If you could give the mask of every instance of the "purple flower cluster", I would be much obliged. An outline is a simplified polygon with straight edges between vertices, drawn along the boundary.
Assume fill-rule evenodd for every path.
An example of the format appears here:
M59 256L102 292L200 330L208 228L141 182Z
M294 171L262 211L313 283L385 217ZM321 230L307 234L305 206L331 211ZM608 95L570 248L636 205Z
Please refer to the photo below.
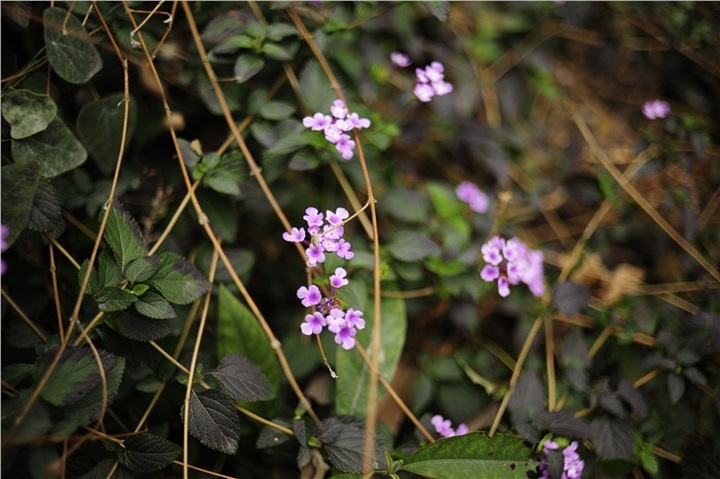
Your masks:
M651 100L645 102L642 107L642 112L645 117L651 120L665 118L670 113L671 109L669 103L662 100L657 99Z
M467 181L462 181L456 188L456 195L460 200L469 205L470 209L478 213L485 213L488 208L489 201L488 197L478 186L471 182Z
M416 78L413 91L416 97L423 102L429 102L435 96L443 96L453 91L453 85L444 79L444 67L442 63L435 61L424 68L415 68ZM392 64L402 68L410 66L411 63L407 55L399 52L392 52L390 56Z
M339 266L329 278L330 290L330 297L323 297L321 290L316 285L302 286L297 290L297 296L305 308L313 308L311 313L307 314L301 328L302 333L309 336L322 333L325 327L335 335L335 341L347 350L354 347L357 330L364 329L366 324L363 318L363 312L352 308L344 309L342 301L336 294L338 289L348 284L347 271ZM345 221L350 215L345 208L339 207L335 211L327 210L324 215L316 207L307 207L303 218L307 223L307 234L304 228L292 228L290 232L283 233L283 239L290 242L307 244L307 267L313 267L323 264L326 258L325 253L334 253L344 259L348 260L354 257L350 243L343 239ZM310 241L305 240L308 232L310 236Z
M545 290L543 271L543 255L542 251L529 249L526 244L516 237L506 240L498 236L494 236L480 248L486 263L480 274L481 278L487 282L498 281L498 292L503 297L507 297L510 293L510 285L516 285L523 281L535 296L542 296Z
M8 247L7 241L6 241L8 237L10 232L8 227L4 225L0 225L0 252L4 252ZM0 275L4 274L6 270L6 266L4 261L0 258Z
M578 441L574 441L562 451L563 457L563 471L560 479L581 479L584 466L584 462L577 453ZM548 463L546 459L542 459L539 468L541 474L540 479L559 479L552 477ZM546 456L559 448L558 443L553 441L546 441L543 446L543 452Z
M336 99L331 106L329 115L318 112L311 116L306 117L302 120L304 126L314 131L323 131L327 141L333 144L344 160L351 160L354 154L355 142L348 133L354 129L359 129L368 128L371 124L369 119L359 117L357 113L351 113L342 100Z
M307 235L304 228L292 228L290 232L283 233L283 240L290 242L308 244L306 251L308 267L316 266L326 261L325 252L335 252L339 257L349 260L353 258L354 254L351 250L351 244L343 239L344 231L344 221L350 216L346 208L338 207L335 212L327 210L324 216L316 207L308 207L303 217L308 224ZM310 241L305 240L308 233L310 237ZM328 224L323 223L326 219Z
M452 428L452 424L449 419L445 419L440 415L436 415L431 418L431 422L435 428L437 433L444 438L456 436L463 435L469 432L468 426L466 424L462 423L458 426L456 430Z

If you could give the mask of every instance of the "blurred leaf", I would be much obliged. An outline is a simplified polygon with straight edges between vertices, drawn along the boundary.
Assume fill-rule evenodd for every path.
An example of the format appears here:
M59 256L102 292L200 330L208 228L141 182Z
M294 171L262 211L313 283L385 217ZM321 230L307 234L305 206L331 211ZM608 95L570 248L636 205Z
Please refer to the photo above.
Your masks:
M62 209L60 206L60 200L55 189L49 181L43 179L39 181L33 202L33 206L30 215L28 228L57 236L63 231L65 224L62 214Z
M710 453L700 452L690 453L683 458L682 467L683 473L682 477L685 479L717 479L720 475L720 451L708 452Z
M534 470L538 464L530 458L530 451L524 444L523 439L501 434L497 434L491 438L482 433L471 433L443 439L419 449L406 458L400 469L436 479L459 479L487 477L526 479L528 472Z
M454 191L445 185L440 183L430 181L427 186L428 193L433 206L440 216L446 219L452 219L458 217L462 217L463 206L457 198Z
M336 96L325 74L317 61L313 59L308 61L301 71L299 76L300 86L300 96L301 100L311 114L315 112L327 112L329 109Z
M632 382L624 377L618 384L618 395L628 403L635 414L641 419L645 418L648 413L648 404L640 391L634 387Z
M108 174L114 172L121 146L125 113L124 94L118 93L85 105L78 115L76 123L78 134L88 148L93 159L103 173ZM135 128L137 115L137 107L134 97L129 98L128 122L125 145L129 143L133 136Z
M110 312L115 312L124 310L137 301L137 297L129 291L118 287L108 287L103 289L95 295L95 299L101 311Z
M518 432L531 441L536 442L540 439L537 429L531 424L537 412L544 410L544 394L543 385L540 378L537 373L529 371L523 371L520 376L508 404L508 408L511 414L511 418L513 426Z
M175 311L168 301L166 300L160 295L153 292L147 292L142 294L134 304L135 309L142 315L154 319L171 319L176 317Z
M551 304L564 314L569 315L573 315L578 313L587 306L589 299L589 293L585 287L577 283L570 281L557 284L552 290Z
M544 410L536 413L534 420L534 424L542 431L549 431L567 437L585 439L591 436L591 429L590 425L580 419L575 417L573 413L566 411L559 411L549 412Z
M670 397L672 403L675 404L681 399L685 391L685 381L683 377L677 374L670 373L667 377L667 386Z
M103 64L100 56L80 21L73 15L61 8L53 7L45 9L43 13L44 31L44 36L48 59L54 71L62 78L70 83L79 84L86 83L101 69Z
M265 64L265 60L261 57L253 54L242 54L237 58L233 71L235 80L240 83L244 83L262 70Z
M24 164L13 164L2 167L0 176L2 201L0 202L2 210L2 223L9 228L8 237L4 240L7 247L12 245L28 224L32 212L34 199L39 186L40 178L40 169L35 162Z
M116 199L110 209L105 229L103 233L103 237L118 258L123 269L133 260L146 256L147 251L145 242L141 235L139 226L134 219L121 205Z
M196 300L210 288L210 284L204 276L196 269L194 265L181 256L170 252L158 254L159 258L159 263L158 268L148 283L156 288L170 303L183 305L189 304Z
M34 162L41 166L40 172L44 178L54 177L71 170L83 164L87 157L87 152L83 146L59 117L55 117L45 130L21 140L12 140L11 148L12 156L16 163L23 164Z
M225 454L235 454L238 448L238 443L240 436L240 422L232 400L217 390L210 389L199 393L191 391L189 418L189 433L207 447ZM180 414L184 419L184 404Z
M590 363L588 356L588 347L582 333L579 328L575 328L563 337L560 352L559 350L560 361L564 368L564 374L570 386L577 391L582 391L586 390L588 381L588 374L587 369Z
M362 344L371 360L374 354L380 354L379 371L388 381L392 380L405 342L407 315L404 299L383 297L381 301L381 349L379 353L374 352L370 346L374 324L374 319L372 311L369 306L364 312L364 318L366 322L366 328L357 332L356 341ZM364 418L367 412L369 368L358 354L354 351L346 351L338 347L336 355L336 372L340 378L336 383L336 409L338 414ZM371 305L373 301L368 301L367 305Z
M244 304L240 302L230 290L221 284L218 290L218 328L217 351L218 358L223 358L230 354L237 354L247 357L260 368L272 386L274 392L278 390L280 378L279 366L273 350L262 328L253 314Z
M268 26L268 32L267 30L268 39L272 41L279 41L288 36L294 36L298 35L297 29L292 25L285 23L280 22L276 22Z
M600 417L593 420L591 424L591 439L597 453L598 459L623 459L630 460L633 456L635 437L634 431L628 422L604 417Z
M203 183L217 192L237 197L241 194L240 184L245 177L242 160L242 154L235 152L233 153L225 154L220 157L218 163L210 169L203 177Z
M122 311L117 318L116 325L118 330L123 336L136 341L147 342L160 339L169 335L171 331L169 321L162 319L151 319L139 316L127 311Z
M321 441L327 452L330 462L341 471L351 473L361 473L365 456L364 453L365 429L364 422L348 416L326 418L322 423L317 438ZM373 451L372 469L380 469L384 461L384 453L376 440Z
M146 474L161 470L172 463L173 461L182 451L180 446L167 440L152 434L145 433L129 436L123 443L123 446L118 455L119 462L135 473Z
M607 411L611 413L620 419L624 419L627 415L627 413L621 401L615 394L611 393L607 393L601 395L599 399L599 403L602 408Z
M392 236L387 246L391 254L397 259L401 261L411 262L421 260L439 253L441 248L424 234L413 231L400 231Z
M57 114L57 107L52 98L46 95L39 95L27 90L13 90L4 95L2 103L2 114L5 119L11 126L10 136L14 139L22 139L30 136L45 130Z
M152 256L144 256L134 259L127 264L123 273L125 278L131 283L146 281L154 274L158 267L159 263L159 258L154 255Z
M396 218L406 222L423 223L427 222L428 218L428 203L427 198L422 195L417 191L406 188L392 188L387 193L380 203L383 209L389 214Z
M707 379L705 375L701 371L694 367L683 368L682 374L690 381L694 384L699 385L707 385Z
M441 22L447 21L450 2L447 1L431 0L421 2L429 10L431 14Z
M289 61L293 59L299 47L299 42L292 42L282 45L271 43L266 43L263 45L261 50L268 58L279 61Z
M209 373L216 378L223 393L236 400L251 401L258 401L272 398L274 394L272 386L261 370L247 358L243 356L235 354L229 354L223 358L219 366L214 370Z
M259 112L261 117L268 120L278 121L287 119L291 117L295 111L296 107L293 105L285 102L277 101L271 101L263 104L260 108Z

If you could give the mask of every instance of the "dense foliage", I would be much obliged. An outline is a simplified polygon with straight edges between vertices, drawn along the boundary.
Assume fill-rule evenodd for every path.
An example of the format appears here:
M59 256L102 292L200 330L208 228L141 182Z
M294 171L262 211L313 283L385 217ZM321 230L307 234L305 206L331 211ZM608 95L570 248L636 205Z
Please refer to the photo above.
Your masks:
M720 477L720 153L718 128L720 96L720 10L715 3L445 2L2 2L2 477L176 477L309 478L396 477L467 478Z

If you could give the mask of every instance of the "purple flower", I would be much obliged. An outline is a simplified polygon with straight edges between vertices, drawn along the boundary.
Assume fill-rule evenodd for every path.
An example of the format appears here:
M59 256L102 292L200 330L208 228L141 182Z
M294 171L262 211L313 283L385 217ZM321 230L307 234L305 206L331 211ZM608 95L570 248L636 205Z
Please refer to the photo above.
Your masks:
M331 116L318 112L311 117L305 117L303 120L303 125L312 130L322 130L326 140L331 143L335 144L337 150L345 160L351 160L354 154L355 142L348 133L354 129L359 129L368 128L371 124L370 119L362 118L355 112L350 112L344 102L336 98L330 108Z
M456 188L456 195L460 200L469 205L470 209L479 213L483 213L487 212L489 200L487 195L476 185L468 181L462 181Z
M315 266L324 262L326 258L323 249L319 245L315 244L311 244L306 250L306 254L308 258L306 264L310 267Z
M322 299L322 295L318 287L314 285L310 285L309 288L304 286L300 287L297 292L297 297L302 300L302 304L306 307L308 307L319 304Z
M416 83L413 91L416 96L420 101L425 102L429 102L435 94L435 90L430 84L426 83Z
M405 54L397 51L393 51L390 55L391 62L398 67L403 68L408 67L411 63L409 57Z
M654 100L650 100L645 102L642 107L642 112L645 117L651 120L656 119L665 118L670 113L671 109L669 103L662 100L656 99Z
M563 459L563 470L560 478L554 478L551 473L547 459L543 458L539 466L540 475L540 479L581 479L584 466L584 462L576 451L578 446L578 441L573 441L562 451ZM554 453L559 447L558 443L551 441L546 441L543 446L543 454L547 456Z
M305 219L309 226L321 226L323 222L323 214L319 212L317 208L313 207L308 207L305 211L306 214L302 217Z
M542 251L529 249L526 244L518 238L512 238L507 241L498 236L494 236L480 248L485 264L480 273L481 280L488 282L493 282L497 280L498 292L502 297L507 297L510 293L510 286L519 284L521 282L526 284L534 296L542 296L545 291L543 256Z
M336 254L340 257L344 259L349 260L354 257L354 253L350 250L351 244L343 239L341 239L338 241Z
M342 328L346 327L345 312L338 307L333 307L330 311L326 319L327 320L328 330L333 333L338 333Z
M293 227L290 232L284 232L282 236L285 241L292 242L304 242L306 235L304 228L297 228Z
M350 308L345 312L345 320L347 325L352 328L356 328L361 330L365 328L366 323L363 317L364 312Z
M437 433L442 437L446 438L465 434L469 431L466 424L462 423L458 426L457 430L453 429L450 419L445 419L440 415L436 415L431 418L431 422L435 428Z
M335 336L335 343L342 345L343 349L347 350L352 349L355 345L355 340L354 338L357 333L355 329L345 326L338 331Z
M5 225L0 225L0 252L6 251L8 247L7 240L10 232L9 228ZM4 274L6 270L6 265L4 261L0 258L0 275Z
M348 115L346 120L350 127L348 131L351 129L361 129L368 128L371 124L369 119L364 118L360 118L358 114L353 112Z
M301 329L302 333L309 336L313 334L320 334L322 331L324 326L326 326L326 319L321 313L316 311L312 314L305 315L305 322L301 325Z
M335 144L337 150L341 155L343 159L348 160L352 159L354 153L355 143L348 134L342 134L339 138Z
M338 119L344 119L348 113L348 110L343 101L337 98L330 107L330 111L333 116Z
M338 225L342 224L344 220L346 220L349 216L349 212L344 208L340 207L334 212L330 211L332 210L327 210L325 214L326 220L332 225Z
M330 277L330 283L332 287L336 289L346 285L350 282L346 278L347 274L346 270L340 267L335 269L335 274Z
M415 69L416 77L415 85L413 91L417 98L423 102L428 102L435 96L443 96L453 91L453 85L444 80L444 67L441 62L434 61L423 69L419 68Z
M308 116L303 119L303 125L308 128L315 131L323 130L327 128L331 125L332 121L331 117L318 112L313 115L312 117Z

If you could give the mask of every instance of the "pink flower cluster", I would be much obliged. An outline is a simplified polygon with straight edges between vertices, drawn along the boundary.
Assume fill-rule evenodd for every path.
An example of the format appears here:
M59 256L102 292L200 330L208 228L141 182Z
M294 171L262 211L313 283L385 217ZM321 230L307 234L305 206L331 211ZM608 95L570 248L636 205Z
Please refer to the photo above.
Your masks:
M353 157L356 144L348 133L354 129L359 129L368 128L371 124L369 119L359 117L358 113L351 113L342 100L336 99L333 103L330 109L331 115L327 115L320 112L315 113L313 116L304 117L303 122L304 126L314 131L323 131L326 140L334 145L344 160L349 160Z
M455 189L458 199L469 205L470 209L478 213L485 213L488 208L489 201L488 197L478 186L471 182L467 181L462 181Z
M540 479L581 479L584 466L584 462L577 453L578 441L573 441L569 446L562 451L563 457L563 471L560 478L553 478L551 474L547 460L543 458L539 466ZM543 452L546 456L560 447L556 441L546 441L543 446Z
M307 232L310 236L310 241L306 240L306 232L304 228L292 228L290 232L283 233L283 239L289 242L306 244L307 266L312 267L325 262L325 252L331 252L336 254L340 257L348 260L353 258L354 254L351 250L351 244L343 239L344 231L344 221L350 216L346 208L338 207L335 212L327 210L324 216L316 207L307 207L303 217L308 225ZM323 223L326 219L328 224Z
M498 292L503 297L507 297L510 293L510 285L516 285L523 281L535 296L542 296L545 290L545 285L543 273L543 255L542 251L529 249L526 244L516 237L506 240L498 236L494 236L480 248L486 264L481 271L480 276L486 282L498 281Z
M654 100L650 100L645 102L642 107L642 112L645 117L651 120L656 119L665 118L670 113L671 109L669 103L662 100L656 99Z
M453 91L453 85L444 79L444 66L439 62L435 61L424 68L415 68L416 79L413 91L416 97L423 102L429 102L435 96L443 96ZM390 56L392 63L397 66L403 68L411 65L408 55L398 52L392 52Z
M301 327L302 333L309 336L322 333L325 327L335 335L335 341L345 349L352 349L355 345L355 338L357 331L365 328L363 312L352 308L344 309L341 299L336 295L338 289L348 284L347 271L339 266L329 278L331 288L329 297L323 297L321 290L316 285L302 286L297 290L297 296L305 308L313 308L312 312L306 315ZM292 228L290 232L283 233L283 239L289 242L306 244L307 266L314 267L323 264L326 259L325 253L334 253L346 260L353 258L354 254L351 250L351 244L343 239L344 231L344 223L350 216L345 208L339 207L335 211L327 210L324 215L316 207L307 207L303 217L307 223L307 234L304 228ZM305 240L309 232L310 241Z
M456 436L463 435L469 432L468 426L466 424L462 423L458 426L456 430L452 428L452 424L449 419L445 419L440 415L436 415L431 418L431 422L435 428L437 433L444 438Z
M7 241L10 231L8 227L4 225L0 225L0 252L4 252L8 246ZM4 261L0 258L0 275L4 274L6 269L6 265Z

